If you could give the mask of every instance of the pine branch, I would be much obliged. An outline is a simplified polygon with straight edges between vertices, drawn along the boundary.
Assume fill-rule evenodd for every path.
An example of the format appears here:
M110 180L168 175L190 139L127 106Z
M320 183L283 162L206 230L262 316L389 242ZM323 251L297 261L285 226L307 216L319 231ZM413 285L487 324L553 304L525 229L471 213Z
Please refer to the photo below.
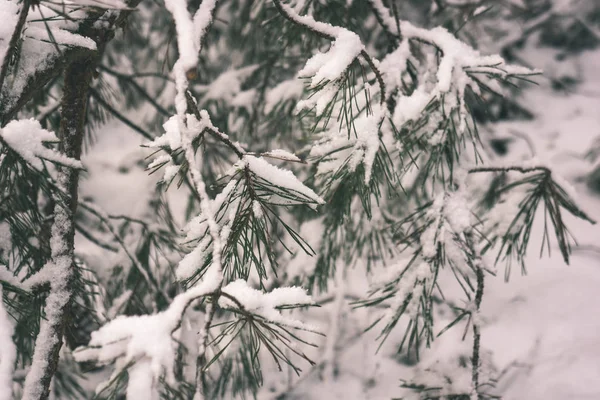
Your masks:
M195 106L195 102L188 90L189 80L195 78L195 70L191 69L192 65L185 65L195 58L197 62L198 53L192 56L188 53L195 47L199 54L203 39L212 24L217 0L207 0L201 4L194 18L194 24L190 27L200 36L196 42L186 42L186 27L190 28L189 14L182 4L173 2L167 3L167 8L173 16L178 33L177 37L180 56L174 68L177 91L175 100L178 120L181 126L185 126L186 122L184 113L186 108L192 108L194 114L200 117L200 113ZM212 238L212 267L215 271L217 291L223 286L222 264L222 247L220 230L209 204L210 200L207 194L205 185L200 168L201 163L197 163L192 143L186 134L181 134L181 143L193 183L200 197L200 206L207 221L209 233ZM208 330L214 317L219 296L212 296L213 301L207 312L205 326L200 333L201 341L196 366L197 375L194 399L199 400L203 399L205 395L204 380L204 372L208 339ZM231 141L227 143L236 151L239 157L241 153ZM203 119L197 118L198 122Z
M511 166L493 167L489 167L480 167L472 168L467 171L470 173L493 172L505 172L514 171L519 172L524 174L532 172L542 172L550 176L551 171L548 167L540 166L525 167L517 166Z
M311 17L304 16L300 16L294 13L293 9L289 6L282 4L281 0L273 0L273 3L281 15L289 21L298 26L300 26L306 29L322 38L332 41L336 40L335 31L336 27L331 25L314 21ZM386 92L385 83L382 75L372 58L364 48L360 53L363 58L367 63L375 75L380 89L380 104L384 104L386 101ZM316 23L310 25L305 22L308 18Z
M208 333L216 313L217 307L217 303L221 293L210 296L210 302L206 307L205 318L204 325L199 340L200 345L196 362L196 388L194 396L194 400L203 400L207 398L206 377L207 352L209 341L209 335Z
M480 312L484 291L484 282L485 278L484 271L481 264L481 260L477 253L473 240L473 236L472 232L465 233L466 241L470 254L467 255L467 262L476 275L476 286L473 315L471 315L471 320L473 324L473 337L472 360L472 389L476 395L476 400L484 400L480 390L480 373L481 363L480 359L481 345L481 321Z
M391 17L389 17L389 12L381 0L368 0L370 6L377 21L384 31L388 37L390 41L396 45L401 41L401 35L398 33L394 33L393 25L391 22Z
M210 134L214 138L228 147L241 159L247 152L237 144L232 141L228 136L222 133L217 130L210 127L207 127L202 131ZM194 99L191 94L189 90L186 90L185 94L188 110L192 111L194 115L198 121L202 121L202 117Z

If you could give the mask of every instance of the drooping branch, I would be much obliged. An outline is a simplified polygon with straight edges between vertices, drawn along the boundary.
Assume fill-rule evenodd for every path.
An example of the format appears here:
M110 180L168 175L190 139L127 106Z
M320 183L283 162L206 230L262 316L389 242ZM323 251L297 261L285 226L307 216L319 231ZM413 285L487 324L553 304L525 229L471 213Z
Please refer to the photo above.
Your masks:
M481 400L483 397L479 389L480 387L481 347L481 330L479 314L484 290L484 272L479 264L476 268L476 280L477 282L475 298L475 315L473 318L473 339L472 362L472 389L476 395L476 400Z

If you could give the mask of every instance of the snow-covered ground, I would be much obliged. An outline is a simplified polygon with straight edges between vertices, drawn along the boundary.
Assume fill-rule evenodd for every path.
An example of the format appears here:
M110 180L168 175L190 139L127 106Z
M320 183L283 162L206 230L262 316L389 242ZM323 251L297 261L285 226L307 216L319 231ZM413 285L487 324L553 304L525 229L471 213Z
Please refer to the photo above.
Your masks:
M600 399L600 226L569 218L568 225L581 246L575 247L570 266L565 266L557 248L552 248L552 258L545 255L540 259L541 229L532 236L526 277L514 269L508 283L503 280L503 267L499 266L498 277L487 277L483 308L482 345L490 352L500 375L497 390L506 400L530 400ZM569 58L562 64L549 60L555 53L537 50L526 57L533 66L545 69L550 76L575 71L582 83L570 94L553 90L547 78L539 78L539 86L526 88L522 100L536 116L532 121L505 122L493 127L498 136L511 137L509 159L530 158L532 152L573 185L580 203L593 219L600 220L600 194L592 193L583 180L595 165L584 156L600 132L600 50L585 53L577 58ZM354 310L345 304L336 347L337 371L334 378L324 378L319 368L305 368L306 374L298 383L286 373L266 372L266 386L259 398L272 398L286 388L291 390L288 399L386 399L403 396L400 379L410 379L412 370L394 350L400 339L392 336L378 352L377 330L360 335L372 315L365 309ZM144 141L139 135L112 122L98 133L94 149L82 160L89 172L81 187L85 196L91 197L108 211L136 216L145 209L157 178L147 176L143 165L129 161L142 158L146 152L138 146ZM443 335L424 356L449 357L458 354L467 343L460 345L462 330L459 325ZM335 301L310 314L323 324L326 333L329 310ZM364 278L351 272L347 278L350 289L364 290ZM79 237L80 251L94 253L92 247ZM316 360L324 353L322 349L311 353Z

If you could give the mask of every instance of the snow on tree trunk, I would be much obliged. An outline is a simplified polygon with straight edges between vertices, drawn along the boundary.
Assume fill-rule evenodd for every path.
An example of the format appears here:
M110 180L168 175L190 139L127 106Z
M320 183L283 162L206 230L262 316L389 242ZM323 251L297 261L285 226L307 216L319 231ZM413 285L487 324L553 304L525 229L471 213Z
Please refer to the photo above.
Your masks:
M63 195L54 197L54 218L51 235L51 261L45 266L47 281L51 287L45 303L45 318L42 322L36 341L32 364L25 381L23 400L45 400L49 397L51 381L57 368L66 324L66 313L72 299L72 284L76 267L74 257L74 236L75 232L74 217L78 202L78 190L79 170L61 166L58 172L57 184ZM92 78L95 59L91 58L72 63L65 73L65 84L62 102L61 125L61 149L65 156L79 160L82 147L88 88Z

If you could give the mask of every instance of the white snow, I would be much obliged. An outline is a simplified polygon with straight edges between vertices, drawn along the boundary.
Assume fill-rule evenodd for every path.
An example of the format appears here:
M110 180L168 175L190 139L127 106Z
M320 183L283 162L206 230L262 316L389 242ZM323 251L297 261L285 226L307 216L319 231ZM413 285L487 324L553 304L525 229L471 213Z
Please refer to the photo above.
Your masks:
M92 50L96 50L96 43L91 39L71 32L64 29L57 28L53 28L49 30L45 27L33 26L29 26L25 32L26 36L32 39L42 41L54 42L58 45L63 45L84 47Z
M372 104L372 113L361 113L353 122L350 133L344 128L335 127L323 134L323 139L315 141L310 151L310 156L322 158L318 165L317 176L326 176L344 166L353 173L361 163L364 167L364 184L369 184L372 174L373 164L380 148L380 143L383 139L384 134L379 128L388 114L386 110L377 104Z
M274 110L276 106L287 100L296 99L300 98L304 90L304 84L298 76L293 79L287 80L281 82L266 92L264 109L265 113L269 113Z
M165 5L167 9L172 15L175 21L177 45L179 52L178 67L184 75L188 70L195 69L197 64L199 47L198 46L199 40L192 18L187 8L187 1L183 0L165 0ZM199 15L197 20L205 16ZM176 76L178 75L178 71L176 71Z
M176 275L178 280L182 281L187 279L191 277L203 264L207 256L208 256L207 252L209 244L210 238L211 237L207 236L189 253L180 261L176 270Z
M593 334L599 327L594 315L594 296L598 275L593 267L593 261L577 257L577 268L564 269L554 265L531 266L543 270L519 281L515 287L491 280L489 295L483 302L490 305L483 315L493 319L482 335L487 345L497 350L496 357L503 367L515 359L536 363L535 367L517 370L516 377L507 389L508 399L533 398L557 399L574 398L597 398L598 369L596 364L598 341ZM412 371L399 362L392 360L389 352L377 355L369 342L373 338L366 335L346 346L346 342L340 339L339 347L344 349L341 355L339 376L335 382L306 379L292 395L319 398L325 393L332 398L353 399L388 398L398 393L398 377L408 377ZM138 390L150 399L157 393L146 390L155 384L150 360L144 355L129 374L134 376L128 390L132 397ZM549 132L557 129L564 133L584 131L579 129L566 129L576 123L567 119L563 109L571 109L573 98L557 100L555 121L540 125L523 124L532 132ZM444 375L454 378L452 387L468 388L469 382L464 381L462 376L451 369L448 357L439 362L428 360L424 365L433 376L423 377L429 382ZM445 205L449 219L453 220L452 209L456 209L457 215L451 225L457 232L468 225L465 198L458 196L448 198ZM412 109L410 103L397 112L403 121L418 118L422 101ZM365 282L363 271L359 266L348 278L348 286L362 286ZM246 290L251 287L241 285L240 293L247 293L248 303L253 306L263 304L262 297ZM367 319L358 311L348 319L360 331ZM434 349L436 354L448 348L462 347L459 337ZM418 280L428 276L424 263L415 265L414 277ZM576 233L582 232L582 237L593 238L597 230L577 225ZM536 335L540 339L540 354L527 353L534 346ZM349 336L352 332L342 321L339 328ZM310 261L303 258L302 269L311 269ZM598 205L587 196L581 196L594 207ZM578 135L577 140L567 139L562 144L582 141ZM449 62L441 78L448 78ZM318 227L305 233L317 236ZM398 62L394 73L402 71L402 64ZM537 107L542 109L547 102L535 102ZM589 100L588 108L593 109L595 103ZM518 337L518 340L505 341L507 337ZM371 377L375 386L369 387ZM515 203L519 196L511 196ZM450 78L450 88L455 83ZM400 57L393 62L402 61Z
M405 40L398 46L398 48L390 53L383 59L378 67L383 77L386 86L386 90L390 93L397 89L402 87L402 76L407 67L407 62L411 55L410 50L409 41Z
M179 328L185 311L191 302L218 289L222 278L220 270L213 265L209 269L200 284L175 297L169 306L165 311L153 315L131 316L120 316L111 321L93 333L88 346L77 348L73 355L78 362L87 361L93 361L102 364L117 360L117 366L124 367L130 362L135 361L134 379L129 378L128 399L132 399L138 394L134 390L143 392L150 396L156 396L158 388L156 384L161 377L165 377L171 384L175 383L174 371L175 361L175 342L173 335ZM102 389L102 384L97 390ZM119 367L115 373L119 372Z
M207 33L208 28L212 22L213 17L213 13L216 6L218 0L203 0L200 5L196 13L193 18L193 23L195 39L195 45L198 53L201 51L202 39Z
M324 53L318 53L308 60L304 68L297 74L302 77L311 77L311 87L315 87L323 82L333 82L339 79L356 57L360 54L364 47L358 35L350 31L341 28L336 33L335 39L328 51Z
M18 20L18 14L20 7L16 1L4 0L0 0L0 18L3 22L0 26L0 65L2 65L9 46L10 40L12 36Z
M201 105L210 100L217 101L222 101L230 103L234 101L241 91L241 87L244 82L260 65L250 65L239 69L231 69L222 73L207 86L197 88L204 93L202 97Z
M302 160L294 154L282 149L275 149L261 154L264 157L269 157L282 160L289 161L299 162Z
M373 105L374 111L372 114L364 114L357 118L354 124L354 127L357 133L357 138L354 146L354 150L350 156L349 169L353 172L358 165L362 163L365 169L364 176L364 182L368 185L371 179L373 164L378 151L380 143L379 136L379 127L387 113L378 105Z
M261 157L258 158L250 155L245 155L242 160L254 174L275 186L277 186L303 196L308 200L318 204L325 204L324 200L312 190L299 181L291 171L281 169L269 163Z
M41 159L43 159L74 168L82 169L83 167L80 161L69 158L60 153L48 148L43 145L44 142L58 142L57 137L51 132L42 128L39 122L34 119L28 119L24 120L13 120L0 130L0 135L4 141L9 147L20 155L25 161L38 170L42 169L43 165Z
M223 292L233 297L243 306L243 310L256 314L264 318L268 321L287 326L301 329L316 330L300 321L283 315L277 307L289 306L314 305L312 299L303 288L297 287L287 287L277 288L268 293L264 293L249 286L245 280L239 279L228 284L222 288ZM234 301L226 296L219 297L219 306L227 308L239 309L239 305Z
M400 126L409 121L414 121L420 117L425 107L429 104L432 99L431 94L427 93L422 89L418 88L409 96L403 96L399 97L394 114L394 122L396 126Z

